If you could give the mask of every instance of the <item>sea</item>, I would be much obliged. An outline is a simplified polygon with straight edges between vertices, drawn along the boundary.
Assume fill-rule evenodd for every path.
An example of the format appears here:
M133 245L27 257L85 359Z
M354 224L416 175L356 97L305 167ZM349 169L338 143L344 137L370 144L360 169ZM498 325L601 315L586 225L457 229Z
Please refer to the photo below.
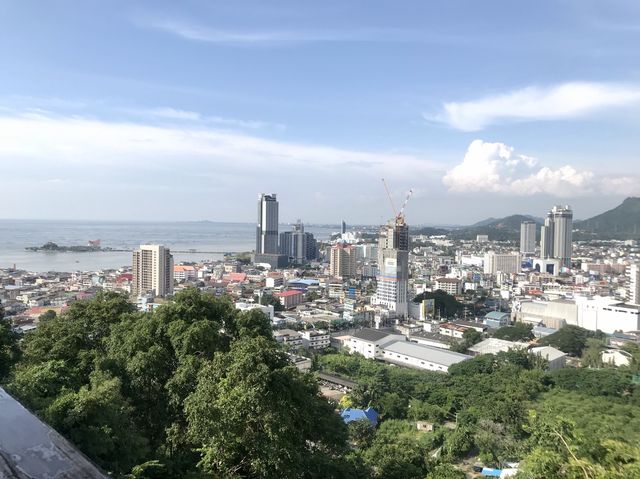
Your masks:
M14 267L18 269L35 272L50 272L97 271L105 269L116 269L131 264L131 251L143 244L163 244L171 249L176 263L184 261L195 262L223 259L224 253L252 251L255 247L255 237L256 227L254 223L194 222L132 222L100 221L0 220L0 269ZM61 246L86 246L88 241L100 239L101 247L127 251L67 252L42 252L26 251L26 247L42 245L51 241ZM313 233L317 240L328 240L332 234L339 230L339 226L305 225L305 231ZM280 225L280 232L292 229L288 225Z

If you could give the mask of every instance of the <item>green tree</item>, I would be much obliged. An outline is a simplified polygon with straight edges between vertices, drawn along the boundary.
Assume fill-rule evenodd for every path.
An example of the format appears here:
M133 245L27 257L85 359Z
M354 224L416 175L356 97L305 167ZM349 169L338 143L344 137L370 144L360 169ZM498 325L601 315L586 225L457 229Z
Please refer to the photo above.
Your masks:
M65 390L45 410L44 417L53 427L79 446L82 451L107 470L123 471L129 469L144 458L147 452L145 439L133 425L132 418L133 410L120 393L120 380L102 375L93 375L90 386L84 386L77 392Z
M18 346L19 334L14 331L9 320L4 318L4 309L0 303L0 381L1 383L8 374L11 368L18 359L20 351Z
M461 314L464 310L464 305L456 300L453 296L441 290L437 290L434 292L424 292L414 298L413 302L421 302L425 299L434 299L434 304L436 311L438 311L441 317L452 317Z
M434 467L432 471L427 475L427 479L465 479L465 474L454 466L450 464L441 464Z
M186 402L189 436L199 445L202 452L201 467L208 473L221 476L274 478L285 477L303 477L311 471L312 464L324 457L338 461L346 446L347 430L341 419L327 402L319 397L317 386L311 375L300 373L273 342L261 337L240 339L234 343L228 353L218 354L201 371L196 389Z
M260 300L260 304L265 306L270 305L274 306L274 311L284 311L284 307L278 298L277 298L272 295L268 294L265 294L261 296Z
M269 317L259 310L255 309L240 313L236 321L236 333L238 338L249 337L256 337L261 336L269 339L273 339L273 331Z
M586 344L588 338L596 338L603 339L603 334L600 332L593 332L577 326L571 325L567 325L554 333L541 339L539 342L540 345L550 345L564 352L573 356L580 357Z
M370 446L375 436L375 430L371 423L366 418L361 420L353 421L348 424L348 432L350 440L357 446L361 448L366 448Z
M494 338L518 342L527 342L533 339L534 337L532 330L532 325L521 322L517 322L511 326L507 326L497 329L493 335Z
M599 368L603 366L601 352L604 348L604 342L601 340L593 338L589 338L586 340L586 344L582 354L581 364L585 367L594 368Z

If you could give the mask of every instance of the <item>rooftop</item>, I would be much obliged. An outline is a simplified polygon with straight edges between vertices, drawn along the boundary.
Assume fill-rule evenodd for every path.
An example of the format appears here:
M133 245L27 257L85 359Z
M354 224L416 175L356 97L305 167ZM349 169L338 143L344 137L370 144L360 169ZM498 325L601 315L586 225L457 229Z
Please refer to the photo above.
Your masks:
M447 367L457 363L471 358L471 356L451 351L441 348L418 344L410 342L396 341L383 348L387 351L405 355L439 364Z
M364 328L352 334L352 336L358 339L370 342L375 342L380 340L386 337L392 333L385 331L377 330L368 328Z

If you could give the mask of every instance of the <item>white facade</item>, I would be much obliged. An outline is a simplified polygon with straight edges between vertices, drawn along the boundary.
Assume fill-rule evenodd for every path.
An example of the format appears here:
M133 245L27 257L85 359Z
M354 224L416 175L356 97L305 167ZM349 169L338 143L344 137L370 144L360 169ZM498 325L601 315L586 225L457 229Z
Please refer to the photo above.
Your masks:
M324 349L330 346L330 336L327 331L321 330L306 330L301 333L303 341L304 346L310 349Z
M441 348L423 345L405 341L394 341L383 347L381 358L388 362L410 367L426 370L446 373L451 365L464 361L471 358L470 356L454 352Z
M600 330L609 334L619 331L625 332L640 330L640 307L621 303L614 298L608 297L596 297L591 298L581 297L576 298L577 312L578 312L577 325L586 329L593 331Z
M133 252L132 268L133 272L132 291L135 296L151 293L159 297L164 297L173 293L174 273L174 266L173 257L170 253L170 250L161 245L141 245L139 250Z
M495 275L499 272L507 274L515 274L521 272L521 256L519 253L499 254L492 251L485 254L484 263L484 273L487 274Z
M273 305L261 305L257 303L236 302L235 305L236 309L243 311L249 311L255 309L261 310L264 314L268 316L271 321L274 319L274 309Z
M371 359L379 359L382 355L381 347L394 341L405 341L405 336L399 335L389 334L381 331L375 330L364 329L353 334L346 345L350 352L360 354L366 358Z

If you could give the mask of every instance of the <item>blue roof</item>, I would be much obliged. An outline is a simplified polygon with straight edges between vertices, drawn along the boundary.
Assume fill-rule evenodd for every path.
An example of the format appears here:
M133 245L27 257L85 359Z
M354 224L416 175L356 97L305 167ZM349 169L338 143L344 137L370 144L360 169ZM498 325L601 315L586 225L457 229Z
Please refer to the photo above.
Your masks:
M347 424L354 421L363 420L368 420L372 426L376 426L378 421L378 414L376 410L370 407L366 409L346 408L341 412L341 416L344 422Z
M483 468L481 473L486 477L500 477L502 471L498 469L487 468Z

